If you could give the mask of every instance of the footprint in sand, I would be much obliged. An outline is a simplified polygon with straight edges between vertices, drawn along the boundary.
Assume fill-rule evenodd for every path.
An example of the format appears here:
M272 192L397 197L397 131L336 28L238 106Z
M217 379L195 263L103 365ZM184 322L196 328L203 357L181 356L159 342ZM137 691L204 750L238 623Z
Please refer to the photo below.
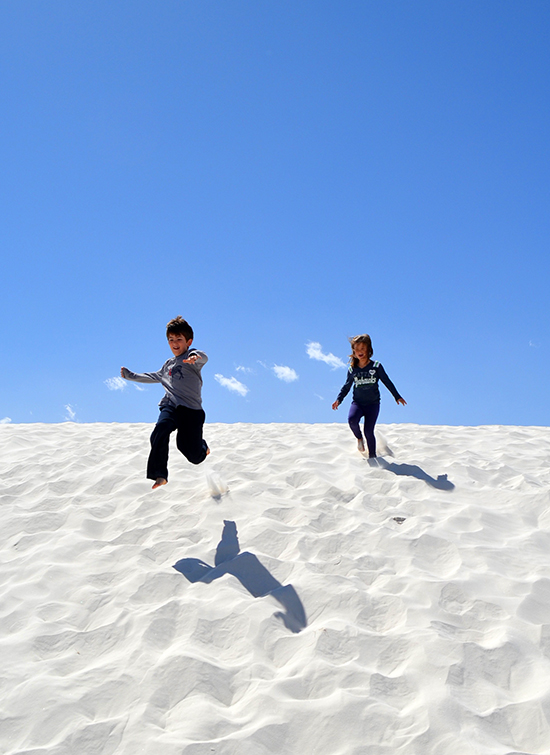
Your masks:
M534 583L530 594L523 600L518 609L518 616L533 624L546 624L550 623L550 579L544 578Z
M440 577L447 578L456 573L460 567L462 562L459 552L454 544L443 539L429 535L422 535L410 545L413 553L413 563L420 571Z

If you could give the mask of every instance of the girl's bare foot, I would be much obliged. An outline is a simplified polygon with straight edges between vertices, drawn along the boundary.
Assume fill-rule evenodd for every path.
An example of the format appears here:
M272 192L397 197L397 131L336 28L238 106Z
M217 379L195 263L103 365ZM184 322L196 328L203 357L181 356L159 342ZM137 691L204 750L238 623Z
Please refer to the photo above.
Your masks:
M156 478L156 480L153 486L152 485L152 489L155 489L159 487L167 484L167 480L165 478L159 477L160 478Z
M365 450L364 442L363 439L358 439L357 442L357 447L359 452L363 453Z

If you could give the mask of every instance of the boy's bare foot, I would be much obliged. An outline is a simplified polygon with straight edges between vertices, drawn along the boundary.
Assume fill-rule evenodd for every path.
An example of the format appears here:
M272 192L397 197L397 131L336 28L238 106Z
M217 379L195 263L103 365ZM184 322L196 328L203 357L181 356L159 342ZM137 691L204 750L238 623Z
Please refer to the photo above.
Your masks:
M357 447L359 452L363 453L365 450L364 442L362 439L358 439L357 442Z
M167 480L164 478L158 477L160 478L156 478L156 480L153 486L152 485L152 489L155 489L159 487L167 484Z

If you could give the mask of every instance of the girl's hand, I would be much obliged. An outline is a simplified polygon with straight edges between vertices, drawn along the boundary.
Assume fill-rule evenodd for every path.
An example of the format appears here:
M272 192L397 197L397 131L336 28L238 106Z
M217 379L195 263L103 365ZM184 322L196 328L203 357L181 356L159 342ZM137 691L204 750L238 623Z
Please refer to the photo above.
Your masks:
M403 398L399 398L398 400L397 398L397 403L399 404L406 405L407 403Z
M339 401L337 400L332 404L332 408L333 410L337 410L339 405Z

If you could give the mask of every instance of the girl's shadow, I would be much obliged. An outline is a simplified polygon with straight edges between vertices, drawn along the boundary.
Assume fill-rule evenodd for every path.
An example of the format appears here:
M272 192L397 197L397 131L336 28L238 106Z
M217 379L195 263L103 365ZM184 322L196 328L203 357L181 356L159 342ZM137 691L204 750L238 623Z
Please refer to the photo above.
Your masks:
M441 490L452 490L456 487L452 482L447 479L447 474L440 475L435 479L429 475L417 465L389 463L382 456L375 459L369 459L369 464L372 460L375 465L392 472L397 475L411 476L423 481L435 488Z
M270 594L282 605L285 610L276 614L292 632L297 633L307 625L304 607L293 586L289 585L283 586L261 563L256 556L248 552L240 552L235 521L225 521L221 539L217 547L214 567L197 558L185 558L178 561L173 568L180 572L192 583L199 582L209 583L226 574L233 574L254 597L262 597Z

